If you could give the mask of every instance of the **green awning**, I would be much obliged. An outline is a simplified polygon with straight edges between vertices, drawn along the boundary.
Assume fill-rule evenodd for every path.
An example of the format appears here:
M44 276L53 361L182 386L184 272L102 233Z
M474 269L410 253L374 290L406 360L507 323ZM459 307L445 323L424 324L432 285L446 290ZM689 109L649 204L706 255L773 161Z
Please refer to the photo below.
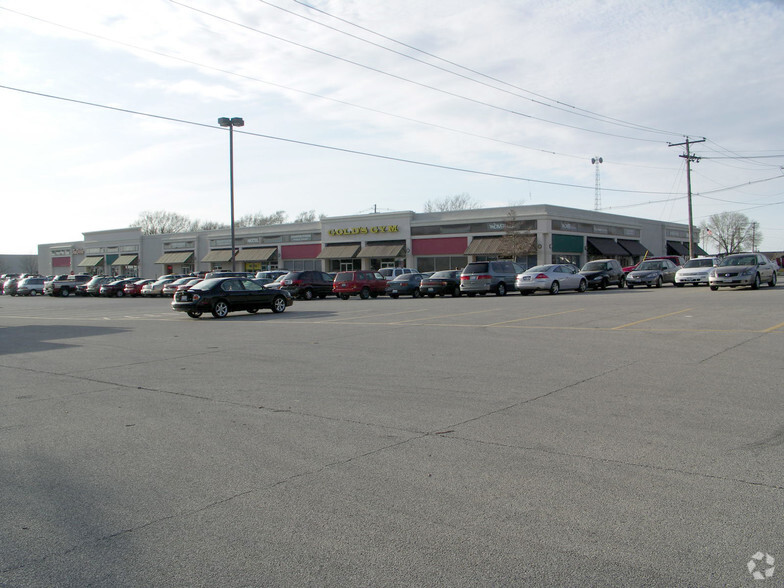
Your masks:
M91 257L86 257L81 261L77 265L77 267L94 267L99 265L103 265L104 260L103 256L89 256Z
M117 266L136 265L138 260L138 255L134 254L130 255L121 255L110 264L113 266Z
M193 252L178 252L174 253L168 253L164 254L156 260L155 264L164 264L185 263L189 261L193 256Z

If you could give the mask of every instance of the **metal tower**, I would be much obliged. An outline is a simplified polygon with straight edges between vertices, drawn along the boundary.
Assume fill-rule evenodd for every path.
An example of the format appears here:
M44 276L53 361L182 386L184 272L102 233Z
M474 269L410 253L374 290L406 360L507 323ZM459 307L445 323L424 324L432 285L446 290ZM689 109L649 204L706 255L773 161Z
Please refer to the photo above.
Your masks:
M600 180L599 164L603 163L603 158L598 156L591 158L591 163L595 165L595 196L594 209L598 211L601 207Z

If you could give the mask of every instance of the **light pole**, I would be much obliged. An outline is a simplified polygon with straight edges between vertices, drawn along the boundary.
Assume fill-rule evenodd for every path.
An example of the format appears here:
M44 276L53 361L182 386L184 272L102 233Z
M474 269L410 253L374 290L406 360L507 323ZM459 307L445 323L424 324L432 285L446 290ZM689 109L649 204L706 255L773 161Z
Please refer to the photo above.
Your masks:
M234 188L233 165L233 127L244 127L244 120L239 117L228 118L222 117L217 120L220 126L229 128L230 138L230 204L231 248L231 272L236 271L235 264L235 237L234 214Z

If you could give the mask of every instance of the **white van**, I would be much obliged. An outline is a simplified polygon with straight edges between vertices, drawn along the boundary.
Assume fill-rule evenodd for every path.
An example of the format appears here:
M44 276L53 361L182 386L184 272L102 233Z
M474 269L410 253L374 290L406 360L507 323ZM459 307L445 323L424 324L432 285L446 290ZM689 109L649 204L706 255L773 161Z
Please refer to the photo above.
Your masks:
M383 268L377 271L384 277L385 280L390 281L396 277L401 275L415 273L419 273L418 270L409 268L387 267L388 268Z

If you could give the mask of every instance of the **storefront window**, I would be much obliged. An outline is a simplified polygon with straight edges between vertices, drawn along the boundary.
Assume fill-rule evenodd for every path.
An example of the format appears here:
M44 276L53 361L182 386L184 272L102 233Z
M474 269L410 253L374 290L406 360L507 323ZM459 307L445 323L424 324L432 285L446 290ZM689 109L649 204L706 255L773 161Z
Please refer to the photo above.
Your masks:
M416 269L421 272L430 272L447 270L462 269L468 262L466 256L435 256L431 257L418 257L416 260Z

